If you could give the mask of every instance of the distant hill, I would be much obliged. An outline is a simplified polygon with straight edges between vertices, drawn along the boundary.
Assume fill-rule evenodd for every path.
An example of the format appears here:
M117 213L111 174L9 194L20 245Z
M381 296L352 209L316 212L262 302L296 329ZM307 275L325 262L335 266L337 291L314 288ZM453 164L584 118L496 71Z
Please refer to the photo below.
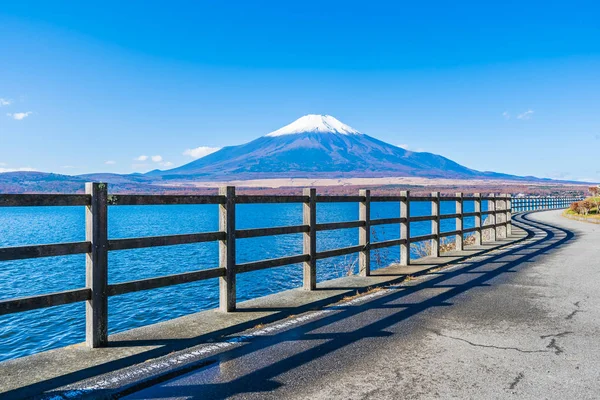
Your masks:
M85 191L85 182L96 181L110 182L110 191L113 193L127 193L131 192L144 193L168 193L176 190L169 188L158 185L153 185L151 180L142 176L138 181L132 179L130 175L102 174L91 175L73 176L39 172L14 172L0 173L0 193L81 193Z
M52 193L72 193L84 190L86 180L83 178L72 176L48 173L38 172L21 171L19 172L8 172L0 174L0 193L33 193L37 192Z

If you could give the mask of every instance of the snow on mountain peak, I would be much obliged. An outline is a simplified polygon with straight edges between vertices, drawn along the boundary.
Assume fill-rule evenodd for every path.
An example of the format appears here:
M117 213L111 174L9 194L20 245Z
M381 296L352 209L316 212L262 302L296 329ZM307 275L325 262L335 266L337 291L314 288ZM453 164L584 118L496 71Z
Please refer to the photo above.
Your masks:
M293 122L292 123L266 135L268 137L275 137L292 134L305 133L334 133L346 135L360 134L361 133L331 116L327 115L322 115L310 114L302 117Z

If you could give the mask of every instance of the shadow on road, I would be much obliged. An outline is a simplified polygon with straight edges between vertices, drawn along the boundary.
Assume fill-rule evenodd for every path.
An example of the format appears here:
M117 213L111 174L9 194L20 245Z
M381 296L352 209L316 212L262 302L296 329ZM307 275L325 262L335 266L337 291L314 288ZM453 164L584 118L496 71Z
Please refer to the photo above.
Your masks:
M195 399L224 398L245 393L270 391L280 386L273 378L333 352L338 351L362 339L394 335L384 330L433 307L450 307L454 297L477 287L494 286L493 279L503 274L517 272L519 268L524 268L535 258L557 249L574 239L574 232L531 220L530 213L514 215L513 223L527 233L526 238L517 244L463 261L458 267L433 273L429 279L406 285L392 285L382 294L362 303L347 306L342 304L330 308L332 311L319 318L285 331L265 336L253 336L247 339L243 345L204 360L211 363L230 363L243 357L258 357L260 351L291 341L307 341L309 345L300 346L297 352L276 361L260 365L246 373L239 370L234 375L230 372L224 382L171 386L167 387L159 386L153 388L153 397L182 396ZM323 328L343 321L356 324L351 331L346 330L318 333ZM375 320L371 317L359 318L364 314L377 309L385 311L378 314ZM161 382L155 381L136 386L136 391ZM424 299L413 301L415 295ZM51 394L61 395L57 390ZM131 398L137 398L134 392Z

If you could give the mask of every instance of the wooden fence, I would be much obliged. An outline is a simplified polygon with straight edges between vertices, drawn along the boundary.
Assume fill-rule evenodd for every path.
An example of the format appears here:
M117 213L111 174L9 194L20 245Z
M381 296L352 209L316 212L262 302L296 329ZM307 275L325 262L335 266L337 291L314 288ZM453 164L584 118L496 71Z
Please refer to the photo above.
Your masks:
M16 260L77 254L86 254L86 287L67 291L0 301L0 315L8 314L77 302L86 302L86 342L89 347L104 347L108 341L108 297L129 293L219 277L220 311L229 312L236 310L236 274L299 263L303 263L303 288L310 291L316 289L316 266L317 260L359 252L359 271L362 276L370 276L370 251L393 246L400 246L400 263L407 266L410 262L410 243L431 241L432 255L438 256L442 237L454 237L457 249L462 250L464 234L475 234L475 244L482 243L482 229L492 229L495 238L500 227L505 227L507 235L511 233L511 203L522 209L566 207L572 199L560 198L542 201L531 198L511 198L507 195L497 196L482 196L478 194L466 197L459 193L452 197L440 197L439 191L427 196L411 196L408 191L402 191L398 195L372 196L369 190L361 190L357 196L319 196L314 188L304 190L301 196L236 195L235 187L221 187L218 195L109 195L105 183L86 183L86 194L63 195L47 194L0 194L0 207L19 206L86 206L86 240L78 242L0 248L0 261ZM219 231L213 232L121 239L108 239L107 206L144 205L174 205L179 204L219 204ZM204 242L219 241L219 267L152 278L108 284L108 253L113 251ZM235 204L262 204L267 203L303 203L303 225L247 229L236 229ZM303 233L303 254L246 263L236 263L236 239ZM359 206L359 221L316 223L317 203L356 202ZM317 232L346 228L359 228L359 245L317 252ZM399 202L400 218L371 219L371 205L375 202ZM400 238L371 243L371 226L399 223ZM410 216L410 202L432 202L432 213L428 216ZM410 222L431 221L432 233L428 235L410 236ZM440 214L440 201L455 201L456 212L452 214ZM440 221L444 219L456 219L456 230L440 233ZM474 216L475 227L463 229L463 219ZM463 212L463 201L474 201L474 212ZM483 216L490 216L491 224L482 227ZM482 211L481 201L488 201L488 211Z
M580 196L559 197L553 196L555 197L514 197L512 200L512 212L520 212L537 210L563 208L568 208L571 203L582 200L584 198Z

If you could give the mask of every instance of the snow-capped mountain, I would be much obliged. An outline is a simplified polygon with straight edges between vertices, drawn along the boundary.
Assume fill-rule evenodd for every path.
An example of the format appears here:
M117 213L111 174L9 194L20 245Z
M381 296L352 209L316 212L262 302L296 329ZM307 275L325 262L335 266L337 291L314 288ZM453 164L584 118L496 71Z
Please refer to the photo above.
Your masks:
M286 177L368 177L411 176L457 178L492 177L509 177L505 175L484 173L470 169L441 156L424 152L412 152L384 142L356 130L329 115L306 115L286 126L248 143L237 146L226 147L214 153L177 168L165 171L154 171L148 174L155 176L160 176L164 179L189 177L215 179L252 179Z
M292 123L266 135L268 137L276 137L291 134L314 133L334 133L347 135L350 134L359 134L361 133L333 117L328 115L316 115L312 114L301 117Z

